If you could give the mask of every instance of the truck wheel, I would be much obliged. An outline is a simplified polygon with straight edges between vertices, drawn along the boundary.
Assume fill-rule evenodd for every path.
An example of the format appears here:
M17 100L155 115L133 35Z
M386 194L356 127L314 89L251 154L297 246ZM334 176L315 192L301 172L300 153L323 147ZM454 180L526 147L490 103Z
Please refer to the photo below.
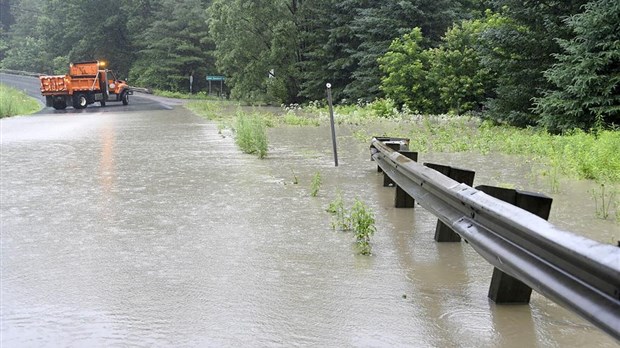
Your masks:
M67 106L66 102L63 98L63 100L54 101L53 104L53 108L57 110L64 110Z
M87 107L88 102L85 94L80 93L73 96L73 105L74 109L82 109Z
M123 105L128 105L129 101L129 96L127 92L125 91L124 90L121 94L120 98L122 102Z
M106 102L103 100L101 100L100 103L101 106L104 107L106 106Z

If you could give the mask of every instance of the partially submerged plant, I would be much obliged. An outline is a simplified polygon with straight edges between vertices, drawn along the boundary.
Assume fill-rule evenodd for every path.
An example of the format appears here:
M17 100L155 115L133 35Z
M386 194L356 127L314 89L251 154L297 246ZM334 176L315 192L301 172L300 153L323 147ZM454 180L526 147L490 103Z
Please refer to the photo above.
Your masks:
M370 255L371 253L370 237L375 233L376 229L374 216L367 206L363 202L356 198L355 202L351 210L350 216L352 228L355 234L357 246L360 254L365 255Z
M293 184L296 185L299 183L298 178L296 174L291 167L291 171L293 175Z
M357 247L359 254L366 255L371 255L371 249L370 238L376 231L374 215L362 201L356 198L354 203L351 209L345 209L344 202L340 191L337 196L329 205L327 211L334 215L332 222L332 228L344 231L353 230Z
M248 115L242 112L238 112L236 126L235 128L236 136L235 140L240 149L244 152L250 154L256 154L261 159L266 156L268 147L268 141L266 131L266 125L264 120L258 115Z
M606 191L605 184L600 184L598 190L593 188L590 192L595 204L595 210L596 216L602 219L607 219L609 216L612 204L616 195L616 191L612 189L611 191ZM615 215L618 215L617 211Z
M341 191L338 191L335 199L328 205L327 211L333 215L332 223L331 224L333 229L336 230L347 231L351 229L351 223L349 213L345 207L344 202Z
M310 193L312 197L316 197L317 196L322 183L322 180L320 172L317 171L314 176L312 180L311 187L311 193Z

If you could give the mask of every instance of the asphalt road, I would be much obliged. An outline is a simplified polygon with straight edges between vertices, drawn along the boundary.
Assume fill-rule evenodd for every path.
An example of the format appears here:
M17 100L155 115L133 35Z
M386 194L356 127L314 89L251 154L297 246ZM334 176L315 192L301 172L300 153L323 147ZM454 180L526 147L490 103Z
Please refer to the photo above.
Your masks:
M368 145L341 135L340 167L333 166L328 127L283 127L270 130L270 153L264 161L240 152L226 131L176 105L182 101L136 94L127 106L117 103L91 105L81 110L44 108L36 115L0 119L0 347L88 347L111 346L152 347L257 347L302 346L331 347L367 346L378 347L617 347L617 342L577 316L534 292L530 306L496 306L486 299L492 267L465 243L435 243L432 236L438 219L423 209L394 209L394 190L383 187L383 179L368 158ZM373 257L356 255L353 234L332 230L326 208L340 191L348 202L360 196L376 214L377 232L373 237ZM477 162L476 181L501 174L506 182L529 179L514 168L514 158L464 156L460 154L424 154L429 161L463 166ZM2 81L40 99L37 78L0 75ZM311 179L320 172L323 184L317 198L309 194Z
M68 107L64 110L56 110L50 107L45 107L45 98L41 95L39 81L36 77L25 76L0 73L0 82L23 91L28 95L36 99L41 103L42 109L38 114L63 114L82 113L105 112L139 111L158 110L171 110L174 106L184 104L184 100L175 99L155 96L143 93L135 92L134 95L130 96L129 105L125 106L120 102L108 102L104 108L97 103L89 105L86 109L78 110Z

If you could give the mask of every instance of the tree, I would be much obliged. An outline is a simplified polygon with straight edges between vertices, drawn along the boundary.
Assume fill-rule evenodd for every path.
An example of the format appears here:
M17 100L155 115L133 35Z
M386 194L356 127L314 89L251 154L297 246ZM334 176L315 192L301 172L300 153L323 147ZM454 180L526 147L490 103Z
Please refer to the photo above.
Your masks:
M126 74L131 64L133 51L129 44L129 34L126 27L128 13L124 8L131 8L129 0L110 0L104 6L97 0L19 0L12 8L17 22L11 26L8 42L9 46L2 66L42 73L67 72L69 61L94 60L105 60L122 74Z
M214 54L219 71L226 75L233 97L277 103L296 101L299 89L299 74L297 67L300 57L300 44L298 28L296 21L304 2L297 0L284 0L272 1L262 0L249 2L241 0L215 0L208 11L210 35L215 44Z
M554 0L540 1L502 0L497 2L501 14L508 19L502 26L489 28L481 35L480 53L482 64L497 76L497 84L494 92L495 96L489 99L486 105L490 117L500 122L506 122L518 126L535 125L540 117L532 112L534 98L539 97L542 91L547 89L551 86L542 74L555 63L553 55L561 51L556 39L570 37L570 33L563 25L563 19L578 12L585 0L558 1Z
M138 57L131 69L130 79L139 85L166 90L181 91L189 91L190 83L190 76L193 76L193 91L198 90L206 85L206 74L215 70L212 58L210 53L214 47L208 39L208 28L206 11L210 1L192 0L180 2L172 0L158 0L149 4L144 3L141 11L152 14L152 19L146 23L147 28L137 35Z
M481 33L490 28L505 25L506 19L487 10L485 19L466 20L456 24L446 32L441 44L435 51L434 58L431 62L431 67L429 72L430 78L436 81L441 102L447 109L440 112L448 111L458 114L468 111L481 109L484 102L490 95L495 87L496 76L487 68L481 65L478 44Z
M546 91L542 97L536 99L536 110L542 114L541 124L556 132L570 130L574 128L588 129L598 124L620 124L620 2L609 0L597 0L586 4L584 12L568 18L566 22L569 28L575 33L575 37L569 40L557 40L563 51L555 56L558 62L545 72L545 77L554 85L554 89Z
M466 15L459 2L443 0L437 1L427 1L417 0L411 1L389 0L378 2L369 1L363 6L359 6L351 27L360 42L352 57L358 61L358 66L352 75L353 79L345 89L345 93L356 99L360 98L371 100L381 95L380 84L380 70L377 59L386 53L393 39L408 33L415 27L419 27L426 40L423 44L424 48L431 47L438 43L441 36L455 19Z
M303 42L302 49L302 58L299 64L301 75L301 85L300 96L307 99L314 100L325 98L325 83L330 82L332 86L332 94L335 101L345 101L352 96L344 92L345 88L354 80L353 73L357 70L359 59L353 56L361 42L352 26L357 14L358 8L367 6L367 0L320 0L313 2L313 6L308 6L308 12L305 18L307 24L301 33Z
M37 0L23 0L10 3L11 16L4 14L3 17L15 17L15 23L9 26L10 20L6 24L8 31L5 37L6 48L2 62L2 66L9 69L22 70L34 72L51 72L51 67L49 63L51 59L44 48L45 44L43 32L45 31L40 24L40 16L36 16L43 13L42 9L46 9L46 5L41 6Z
M433 80L429 78L428 72L432 60L433 50L424 50L422 46L423 36L420 28L414 28L411 32L392 41L387 53L378 59L379 65L384 75L381 79L381 89L387 97L392 99L399 105L405 105L416 112L427 113L433 113L439 108L437 88Z

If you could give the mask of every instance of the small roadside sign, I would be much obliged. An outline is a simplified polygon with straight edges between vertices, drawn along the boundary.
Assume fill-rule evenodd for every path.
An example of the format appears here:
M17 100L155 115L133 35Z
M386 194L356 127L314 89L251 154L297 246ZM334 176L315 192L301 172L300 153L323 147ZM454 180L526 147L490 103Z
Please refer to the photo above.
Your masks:
M208 75L207 74L206 79L208 81L209 95L211 95L212 91L212 82L215 81L219 81L219 94L223 96L223 84L225 80L225 77L223 76L212 75Z

